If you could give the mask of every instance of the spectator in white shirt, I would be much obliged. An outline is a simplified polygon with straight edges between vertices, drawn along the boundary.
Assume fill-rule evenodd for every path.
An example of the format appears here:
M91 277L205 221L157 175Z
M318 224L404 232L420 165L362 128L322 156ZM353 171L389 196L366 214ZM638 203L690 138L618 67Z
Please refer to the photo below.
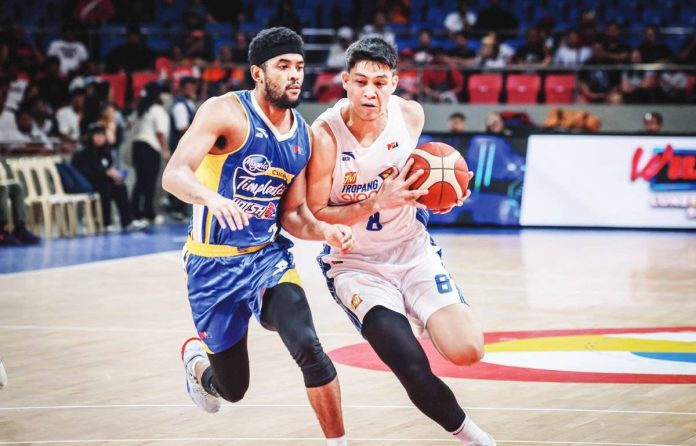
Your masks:
M76 145L80 138L80 124L83 114L85 94L83 89L76 89L71 92L71 100L70 104L59 109L56 114L56 119L58 126L58 132L61 138L66 144L67 150L72 151L76 148Z
M470 11L469 12L468 0L459 0L457 10L449 13L444 20L444 26L452 35L461 31L467 31L475 26L476 22L476 14Z
M337 32L337 41L330 46L326 63L327 67L337 69L343 69L345 66L345 55L347 49L353 41L354 34L352 28L343 25Z
M154 198L160 166L163 159L167 161L170 157L169 141L170 123L170 116L162 105L160 86L154 82L146 85L137 108L137 119L134 131L132 153L133 163L136 173L135 183L131 200L133 211L133 216L140 224L151 223L155 222Z
M36 145L45 147L49 147L50 143L47 135L40 130L34 123L31 113L28 107L22 104L16 114L16 125L17 131L11 140L21 145Z
M563 42L556 52L553 59L553 65L560 67L579 67L592 56L592 49L580 45L580 40L578 32L575 30L570 30L566 36Z
M10 141L12 137L14 137L18 131L16 125L15 116L13 112L6 107L6 102L9 86L9 80L4 77L0 77L0 144Z
M63 75L67 75L71 72L79 68L81 64L89 58L88 52L84 44L76 40L76 37L73 29L66 25L63 31L63 38L55 40L51 42L47 51L47 55L58 57L60 61L60 70Z

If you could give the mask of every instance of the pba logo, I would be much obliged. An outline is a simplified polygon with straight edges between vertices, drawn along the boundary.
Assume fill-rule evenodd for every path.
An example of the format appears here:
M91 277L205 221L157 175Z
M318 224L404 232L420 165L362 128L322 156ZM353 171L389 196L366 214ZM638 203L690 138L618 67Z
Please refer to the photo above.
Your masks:
M390 168L385 170L379 174L379 177L385 180L390 176L391 176L395 169L396 168Z
M433 371L437 376L473 379L542 382L662 384L696 384L696 327L669 327L665 328L601 329L494 332L485 334L486 352L482 361L471 367L456 366L443 359L429 341L423 341L423 346L430 360ZM382 363L367 343L360 343L333 350L328 354L335 362L376 371L389 371L388 367Z
M355 184L357 180L357 172L347 172L344 176L344 184L349 185Z
M394 141L396 142L388 143L387 146L387 150L390 151L393 149L398 148L399 146L398 141Z
M635 150L632 161L630 178L633 183L641 179L650 183L650 189L654 192L670 192L674 193L696 191L696 149L682 148L674 149L670 144L663 148L653 148L653 154L642 167L640 167L644 152L643 148L639 147ZM689 218L696 218L696 195L683 194L656 195L651 198L651 206L659 208L685 208Z

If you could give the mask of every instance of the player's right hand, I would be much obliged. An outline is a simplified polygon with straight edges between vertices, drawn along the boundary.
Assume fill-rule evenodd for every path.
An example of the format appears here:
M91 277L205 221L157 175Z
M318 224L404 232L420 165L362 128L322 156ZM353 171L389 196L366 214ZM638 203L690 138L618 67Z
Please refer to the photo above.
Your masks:
M427 194L427 190L420 189L410 190L411 185L415 183L421 176L424 172L420 169L410 173L413 163L413 159L409 159L401 172L397 173L396 168L393 168L393 173L385 180L375 196L375 201L379 210L398 208L407 205L414 206L420 209L426 209L426 206L417 202L420 197Z
M224 229L228 227L232 230L240 230L249 225L248 215L235 203L233 201L218 194L206 203L207 210L212 213L216 218L221 227Z

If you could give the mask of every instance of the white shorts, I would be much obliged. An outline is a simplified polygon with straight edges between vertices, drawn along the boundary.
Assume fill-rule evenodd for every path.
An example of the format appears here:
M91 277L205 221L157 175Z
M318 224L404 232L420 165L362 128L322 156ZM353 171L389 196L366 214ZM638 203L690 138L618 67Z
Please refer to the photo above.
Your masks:
M405 241L402 245L384 252L378 257L363 257L353 253L347 255L329 254L328 247L318 259L327 280L328 287L336 302L340 304L358 330L362 331L362 320L369 310L376 306L382 306L406 316L422 331L431 315L443 307L458 303L467 303L442 263L440 249L426 232L424 237L414 240Z

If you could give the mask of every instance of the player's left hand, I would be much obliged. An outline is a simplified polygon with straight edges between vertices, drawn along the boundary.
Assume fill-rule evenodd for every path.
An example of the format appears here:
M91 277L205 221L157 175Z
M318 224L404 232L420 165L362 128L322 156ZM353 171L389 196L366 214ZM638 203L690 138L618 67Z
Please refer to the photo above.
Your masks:
M327 224L323 231L324 239L329 245L339 249L342 255L348 252L353 248L354 241L351 228L348 226L339 224L329 225Z
M435 214L444 214L448 213L454 209L454 207L458 207L462 206L465 200L469 198L471 194L471 190L467 190L463 198L458 199L456 204L446 209L438 210L431 211Z

